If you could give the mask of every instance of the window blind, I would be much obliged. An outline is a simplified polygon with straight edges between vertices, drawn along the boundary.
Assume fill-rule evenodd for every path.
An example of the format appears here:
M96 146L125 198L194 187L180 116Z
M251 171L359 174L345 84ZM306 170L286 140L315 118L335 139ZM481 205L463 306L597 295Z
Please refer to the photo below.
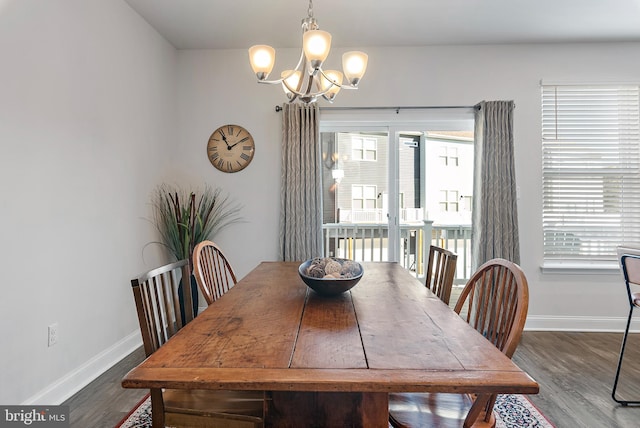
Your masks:
M623 243L640 242L640 182L639 85L542 85L542 91L543 245L545 261L570 260L599 261L616 259L616 246Z

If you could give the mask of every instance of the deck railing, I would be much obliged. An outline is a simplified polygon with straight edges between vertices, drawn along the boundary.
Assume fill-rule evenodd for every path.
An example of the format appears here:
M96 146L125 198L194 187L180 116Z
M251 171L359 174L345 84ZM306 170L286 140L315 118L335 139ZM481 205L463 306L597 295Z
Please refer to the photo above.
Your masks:
M383 223L387 221L387 211L382 209L375 209L353 210L341 209L338 211L339 215L339 223L354 223L358 224L365 223ZM402 208L400 211L400 218L402 223L421 223L424 216L424 212L422 208Z
M454 284L464 285L471 275L471 224L465 224L463 225L433 225L432 244L450 250L458 255L456 272Z
M412 272L417 278L424 278L427 261L429 244L433 244L450 250L458 254L458 261L455 284L464 284L470 275L471 252L471 225L433 225L431 221L401 223L399 230L400 235L399 260L401 265ZM347 258L359 261L388 261L388 223L331 223L323 225L325 256L331 256Z

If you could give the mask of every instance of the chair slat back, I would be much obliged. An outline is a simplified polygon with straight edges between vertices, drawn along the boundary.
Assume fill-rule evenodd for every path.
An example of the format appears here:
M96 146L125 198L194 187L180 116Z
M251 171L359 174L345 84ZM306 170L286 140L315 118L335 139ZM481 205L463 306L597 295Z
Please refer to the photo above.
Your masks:
M194 318L190 282L189 263L187 259L165 265L145 273L131 280L132 287L146 356L150 356L155 351L184 326L178 288L184 279L184 285L182 291L185 311L184 318L186 324Z
M230 264L220 248L214 242L206 240L199 243L194 249L193 256L194 274L196 281L208 304L211 304L232 288L237 282L236 276Z
M478 268L467 283L456 304L454 310L465 318L468 323L485 337L507 356L511 358L517 347L521 338L528 310L528 283L523 271L517 264L501 258L497 258L488 261ZM497 394L478 394L465 419L463 426L470 427L483 415L483 420L488 423L492 416L492 410L496 400Z
M517 264L503 259L498 258L489 261L482 265L472 276L463 290L455 307L455 311L463 316L470 325L482 334L507 356L511 358L520 340L526 319L528 308L528 284L523 271Z
M444 303L449 304L452 286L454 280L457 261L457 254L445 249L431 245L430 247L427 270L426 277L426 286L438 296Z

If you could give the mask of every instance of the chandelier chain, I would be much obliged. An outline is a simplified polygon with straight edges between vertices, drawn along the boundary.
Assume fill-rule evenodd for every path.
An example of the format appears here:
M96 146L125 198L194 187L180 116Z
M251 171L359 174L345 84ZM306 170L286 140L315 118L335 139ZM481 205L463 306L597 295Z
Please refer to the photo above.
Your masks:
M313 7L312 0L309 0L308 15L308 17L313 18Z

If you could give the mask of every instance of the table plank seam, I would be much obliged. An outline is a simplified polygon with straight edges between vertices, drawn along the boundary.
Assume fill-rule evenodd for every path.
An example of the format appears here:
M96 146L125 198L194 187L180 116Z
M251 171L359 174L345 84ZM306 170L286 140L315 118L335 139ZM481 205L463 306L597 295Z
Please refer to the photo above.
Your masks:
M369 361L368 359L367 352L364 341L362 330L360 325L360 321L358 317L358 312L356 309L355 303L353 297L353 295L351 291L347 292L350 294L351 298L351 305L353 309L355 318L362 347L365 360L365 364L368 370L369 369L370 369Z
M305 294L304 302L299 321L290 356L287 368L291 368L296 349L302 326L302 320L303 320L308 301L309 290L307 287Z

